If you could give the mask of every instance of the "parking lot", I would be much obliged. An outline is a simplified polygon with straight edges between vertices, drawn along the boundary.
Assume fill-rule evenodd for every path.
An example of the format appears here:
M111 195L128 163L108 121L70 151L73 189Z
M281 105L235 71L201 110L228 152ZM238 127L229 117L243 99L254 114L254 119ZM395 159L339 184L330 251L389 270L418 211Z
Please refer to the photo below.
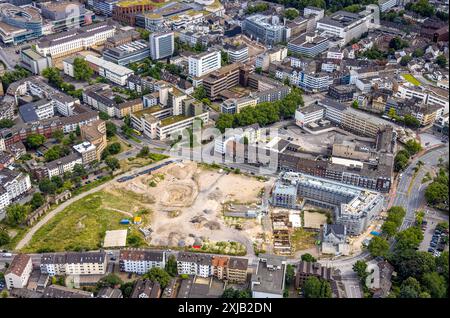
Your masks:
M425 219L422 228L424 234L424 238L420 245L419 250L423 251L427 251L435 256L439 256L444 249L446 244L445 241L448 236L448 232L443 231L437 227L438 222L434 220L428 220L427 222Z

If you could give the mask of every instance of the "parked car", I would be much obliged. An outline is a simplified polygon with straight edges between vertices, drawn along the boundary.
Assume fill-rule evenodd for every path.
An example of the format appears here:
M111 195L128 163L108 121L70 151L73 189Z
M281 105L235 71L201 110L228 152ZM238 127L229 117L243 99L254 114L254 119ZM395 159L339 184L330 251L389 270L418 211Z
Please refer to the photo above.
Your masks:
M431 247L429 249L428 247L428 252L433 253L434 253L435 250Z

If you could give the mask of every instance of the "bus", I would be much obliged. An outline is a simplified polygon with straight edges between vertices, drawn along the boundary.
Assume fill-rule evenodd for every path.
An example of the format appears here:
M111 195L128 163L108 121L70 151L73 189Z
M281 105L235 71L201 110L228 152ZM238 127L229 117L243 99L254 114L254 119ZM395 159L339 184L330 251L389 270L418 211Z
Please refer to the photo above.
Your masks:
M135 129L133 129L133 131L136 135L141 136L141 132Z

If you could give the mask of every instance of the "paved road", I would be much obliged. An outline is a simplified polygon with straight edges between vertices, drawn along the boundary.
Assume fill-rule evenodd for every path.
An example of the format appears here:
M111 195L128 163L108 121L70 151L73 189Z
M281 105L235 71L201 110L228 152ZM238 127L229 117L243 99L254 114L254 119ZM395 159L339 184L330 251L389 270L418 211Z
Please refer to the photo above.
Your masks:
M111 183L115 181L119 178L125 176L131 175L138 172L145 170L153 166L154 166L171 159L166 159L150 165L132 170L113 179L95 188L89 190L64 202L46 215L28 231L26 235L19 241L15 249L19 250L26 246L29 242L34 234L46 223L52 218L56 215L74 202L88 195L96 192L108 187Z
M426 203L424 197L424 192L426 188L426 185L422 184L422 180L427 171L431 171L431 167L436 166L439 162L439 158L448 158L449 152L449 148L447 144L445 147L438 148L414 159L402 174L402 176L399 181L396 192L391 194L391 198L393 195L392 206L403 206L407 212L400 230L408 228L415 222L415 214L417 210L424 208ZM420 169L413 181L412 181L414 173L413 170L419 160L425 164ZM414 183L412 185L410 189L411 181Z

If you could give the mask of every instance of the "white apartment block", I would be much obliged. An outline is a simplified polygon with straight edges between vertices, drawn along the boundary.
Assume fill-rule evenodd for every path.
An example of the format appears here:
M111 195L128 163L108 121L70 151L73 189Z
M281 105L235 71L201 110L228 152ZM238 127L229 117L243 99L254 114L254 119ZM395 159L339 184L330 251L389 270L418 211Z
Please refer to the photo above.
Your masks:
M62 275L100 275L106 273L107 262L106 253L104 252L84 252L80 253L74 252L69 253L61 253L43 254L41 258L41 263L40 268L42 273L48 274L49 276Z
M5 151L6 149L6 147L5 142L3 138L0 138L0 151Z
M119 262L120 270L124 272L132 273L143 274L147 273L150 269L155 267L165 269L166 259L165 251L161 251L141 250L134 249L132 250L120 250Z
M14 258L9 267L5 273L5 278L6 284L8 289L17 288L23 288L26 286L32 271L32 262L31 257L25 254L17 254Z
M4 188L4 189L8 194L10 200L13 201L17 197L26 192L31 188L31 183L29 175L21 172L17 172L13 170L4 169L0 171L0 186Z
M189 56L188 60L189 70L189 76L199 77L221 68L221 53L218 51L213 51L211 52L206 52L199 54L195 56Z
M178 274L196 275L202 277L208 277L213 274L212 270L212 256L205 254L198 254L194 253L180 252L177 259L177 266Z
M46 100L41 100L36 103L34 103L34 110L39 120L47 119L53 117L54 115L54 102Z
M92 55L86 55L85 59L93 68L100 76L104 77L112 82L122 86L125 86L127 83L127 78L135 72L130 69L116 64L94 56Z
M66 156L50 162L46 164L47 175L49 179L50 178L54 176L58 176L62 175L66 172L72 172L76 164L83 164L82 157L78 155L80 154L75 153Z
M66 117L70 117L74 114L73 112L75 104L78 100L71 97L71 96L62 93L58 93L51 96L55 107L60 114Z
M1 185L0 187L0 220L2 220L5 216L5 211L6 207L10 205L11 203L8 193Z

